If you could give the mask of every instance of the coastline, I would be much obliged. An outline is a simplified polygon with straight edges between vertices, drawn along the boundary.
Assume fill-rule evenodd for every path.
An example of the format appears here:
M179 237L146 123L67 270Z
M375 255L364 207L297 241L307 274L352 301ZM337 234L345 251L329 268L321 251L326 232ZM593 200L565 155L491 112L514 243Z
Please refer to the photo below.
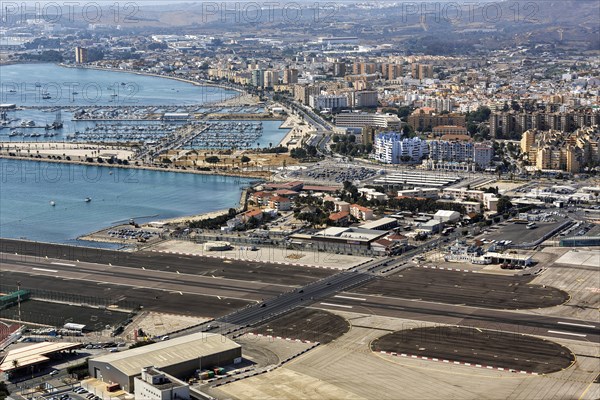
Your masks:
M196 81L189 79L166 75L163 75L142 71L115 69L103 67L87 65L76 65L61 63L56 63L60 67L76 69L78 68L83 69L90 69L102 71L126 73L147 76L170 79L199 86L208 86L222 88L220 89L235 91L242 94L247 94L244 90L214 83L204 80L200 81ZM227 100L237 97L235 95Z
M153 166L109 164L105 163L78 161L80 160L67 160L45 159L17 156L7 156L3 154L0 154L0 159L41 162L64 164L73 164L85 166L103 167L110 168L135 169L147 170L163 172L188 173L229 177L264 180L266 177L259 175L255 175L251 173L245 175L240 173L236 173L223 171L204 171L189 169L184 170L180 169L155 167Z

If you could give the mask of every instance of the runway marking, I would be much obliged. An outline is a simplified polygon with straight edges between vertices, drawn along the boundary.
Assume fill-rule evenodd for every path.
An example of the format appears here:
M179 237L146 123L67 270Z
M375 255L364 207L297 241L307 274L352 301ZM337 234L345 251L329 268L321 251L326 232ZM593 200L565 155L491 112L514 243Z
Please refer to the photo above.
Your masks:
M557 324L564 325L576 326L581 327L591 328L595 328L595 326L593 325L579 324L575 323L571 323L559 321Z
M74 267L77 265L67 263L55 262L51 262L51 264L56 265L63 266Z
M45 272L50 272L55 273L59 272L56 270L40 268L31 268L34 270Z
M338 298L347 299L351 300L366 301L366 299L364 298L359 298L347 296L340 295L336 295L333 297Z
M550 330L548 330L548 333L552 333L557 334L567 335L581 337L585 337L588 335L583 334L579 334L566 332Z
M352 306L344 305L329 303L323 303L322 301L321 305L328 306L339 307L344 308L348 308L350 309L354 307Z

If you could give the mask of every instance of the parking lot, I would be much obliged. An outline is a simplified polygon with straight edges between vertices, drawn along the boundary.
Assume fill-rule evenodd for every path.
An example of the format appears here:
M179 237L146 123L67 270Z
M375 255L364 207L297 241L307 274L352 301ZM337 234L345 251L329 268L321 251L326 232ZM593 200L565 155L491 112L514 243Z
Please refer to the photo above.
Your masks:
M510 223L503 224L488 228L481 233L476 239L496 240L498 242L505 240L512 241L511 245L517 245L531 243L535 241L554 229L564 222L564 219L559 219L555 222L537 222L535 229L527 229L527 224Z
M312 167L306 169L294 171L289 173L289 177L296 179L305 179L340 184L347 180L351 182L367 180L374 177L378 174L377 170L363 167L349 167L341 168L341 165L331 165L323 163L319 163Z

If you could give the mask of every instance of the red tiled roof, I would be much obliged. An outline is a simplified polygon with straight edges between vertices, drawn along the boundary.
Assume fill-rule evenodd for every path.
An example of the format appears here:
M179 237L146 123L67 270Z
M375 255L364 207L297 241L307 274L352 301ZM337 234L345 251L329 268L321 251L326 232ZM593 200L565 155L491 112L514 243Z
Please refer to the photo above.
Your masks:
M357 204L353 204L349 207L352 208L354 208L364 212L372 211L372 210L366 207Z
M330 214L328 218L333 221L337 221L344 218L349 216L349 212L345 211L341 211L339 212Z

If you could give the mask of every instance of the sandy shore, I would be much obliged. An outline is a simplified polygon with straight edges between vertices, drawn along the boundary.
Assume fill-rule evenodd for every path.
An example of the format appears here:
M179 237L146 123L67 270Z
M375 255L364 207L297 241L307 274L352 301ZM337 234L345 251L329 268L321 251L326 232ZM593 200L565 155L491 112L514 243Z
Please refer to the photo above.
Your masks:
M85 161L87 157L96 157L110 154L121 160L131 160L135 156L135 152L124 146L98 145L79 143L53 142L0 142L0 154L7 154L10 152L20 152L22 157L32 155L69 157L81 161Z
M266 177L258 171L245 171L229 172L221 170L217 171L202 171L189 168L185 170L174 168L167 168L145 165L136 166L131 164L127 165L112 164L74 160L60 160L45 158L37 158L21 156L9 156L1 151L0 152L0 158L10 160L18 160L38 162L44 162L64 164L74 164L88 166L92 166L112 168L135 169L149 170L166 172L187 173L206 175L227 176L231 177L255 179L263 180Z

